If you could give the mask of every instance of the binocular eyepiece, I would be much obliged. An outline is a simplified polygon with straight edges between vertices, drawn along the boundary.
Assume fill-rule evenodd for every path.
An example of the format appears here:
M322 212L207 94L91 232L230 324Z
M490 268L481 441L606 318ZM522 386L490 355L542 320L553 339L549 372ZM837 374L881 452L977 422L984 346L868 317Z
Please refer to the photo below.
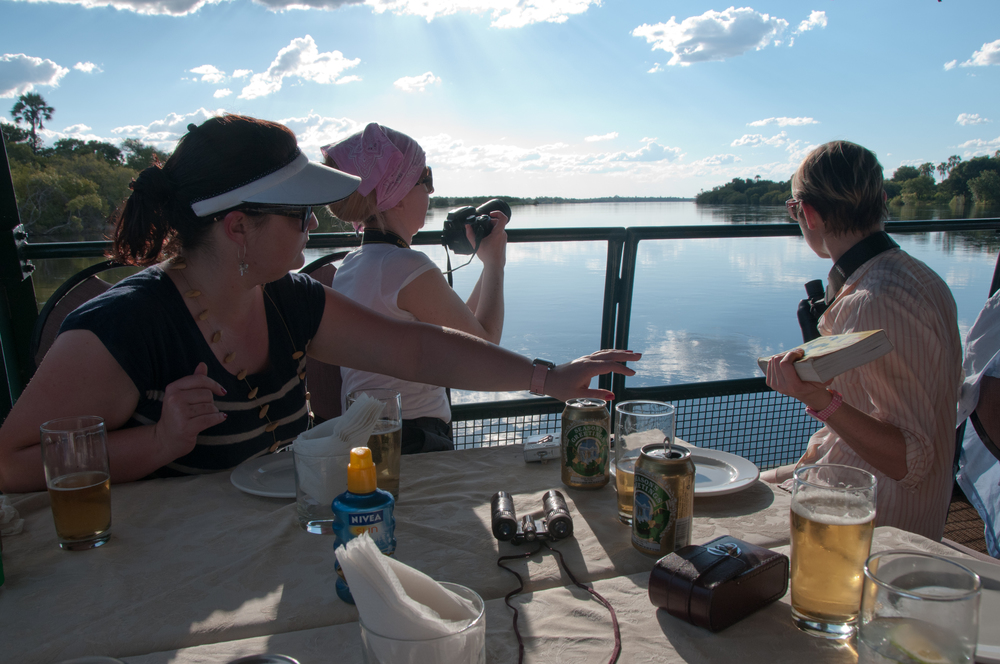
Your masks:
M511 209L507 203L499 199L492 199L475 208L468 206L459 208L449 211L443 226L442 243L457 254L472 254L477 250L479 242L491 233L493 225L489 214L493 211L499 211L509 218L511 217ZM465 230L466 226L471 226L476 242L476 247L469 243Z
M496 493L491 500L492 530L495 538L500 541L510 541L514 544L543 540L557 541L573 535L573 525L564 496L558 490L550 490L543 495L543 508L540 519L533 515L526 515L519 520L516 515L512 497L508 492L502 491Z

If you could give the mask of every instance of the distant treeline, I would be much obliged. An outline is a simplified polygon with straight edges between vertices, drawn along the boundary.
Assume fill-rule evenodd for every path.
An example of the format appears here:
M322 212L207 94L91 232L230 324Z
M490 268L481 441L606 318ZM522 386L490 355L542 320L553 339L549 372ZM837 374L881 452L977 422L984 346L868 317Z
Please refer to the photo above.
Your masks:
M767 205L782 205L791 195L791 181L777 182L762 179L757 175L754 179L747 179L735 178L727 184L714 187L711 191L701 191L694 199L697 204Z
M626 203L647 202L677 202L692 201L692 198L668 197L623 197L619 196L581 199L580 198L544 197L524 198L509 196L498 195L494 196L452 197L431 197L430 202L430 208L452 208L468 206L477 206L490 199L497 198L503 200L512 206L529 205L565 204L620 202Z
M943 204L963 206L967 203L976 204L1000 204L1000 150L992 156L980 156L964 161L956 154L938 165L928 162L918 166L902 166L895 170L892 177L883 183L890 205ZM735 178L730 182L699 193L694 199L697 204L767 205L780 205L791 196L791 181L777 182L762 179L758 176L752 179Z

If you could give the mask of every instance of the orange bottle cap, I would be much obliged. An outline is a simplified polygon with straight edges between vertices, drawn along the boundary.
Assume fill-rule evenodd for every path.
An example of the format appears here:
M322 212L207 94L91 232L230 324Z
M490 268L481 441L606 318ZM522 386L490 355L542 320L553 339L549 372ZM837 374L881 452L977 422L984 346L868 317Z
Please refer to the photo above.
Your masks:
M347 471L348 491L355 494L365 494L374 492L377 487L376 468L373 462L370 449L366 447L356 447L351 450L349 465Z

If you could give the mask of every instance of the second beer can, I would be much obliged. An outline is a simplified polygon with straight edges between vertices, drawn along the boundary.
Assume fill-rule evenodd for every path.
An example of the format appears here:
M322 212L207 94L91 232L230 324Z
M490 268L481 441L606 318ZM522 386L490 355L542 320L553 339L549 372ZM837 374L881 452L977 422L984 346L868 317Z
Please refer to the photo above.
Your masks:
M673 446L669 453L664 443L654 443L642 447L640 456L635 465L632 531L631 540L634 547L645 554L661 557L690 544L693 513L695 466L688 448Z
M583 398L567 401L562 416L561 466L561 477L564 484L570 488L583 489L597 489L606 485L610 479L609 465L610 453L610 415L605 400Z

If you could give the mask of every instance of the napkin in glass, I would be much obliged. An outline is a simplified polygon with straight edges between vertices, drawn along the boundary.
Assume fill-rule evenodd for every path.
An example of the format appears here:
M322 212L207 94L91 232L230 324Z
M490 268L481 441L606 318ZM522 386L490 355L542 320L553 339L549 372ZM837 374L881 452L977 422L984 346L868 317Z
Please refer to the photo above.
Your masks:
M336 555L350 588L363 624L398 643L380 643L386 649L398 648L399 652L380 653L380 661L405 661L407 644L401 641L431 639L456 633L466 628L479 614L473 602L449 590L427 575L391 557L383 555L366 532L336 549ZM475 661L475 656L484 646L481 638L459 639L437 644L438 661Z
M384 408L380 401L367 395L362 395L341 416L327 421L300 434L293 443L293 450L300 489L320 503L329 506L335 497L346 489L346 472L351 448L365 446ZM326 472L324 464L309 464L307 457L343 457L343 473L338 477L332 477Z

